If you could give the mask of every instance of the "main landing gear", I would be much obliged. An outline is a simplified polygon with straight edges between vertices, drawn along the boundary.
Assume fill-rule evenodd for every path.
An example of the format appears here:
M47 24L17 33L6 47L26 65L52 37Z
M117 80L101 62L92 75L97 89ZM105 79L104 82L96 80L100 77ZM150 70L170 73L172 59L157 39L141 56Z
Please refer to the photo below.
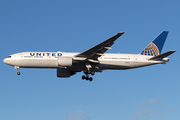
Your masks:
M18 75L20 75L19 68L20 70L19 66L14 66L14 68L18 71L17 74Z
M85 79L91 81L94 79L91 77L88 76L90 75L85 75L87 76L83 75L82 77L83 81Z
M86 75L87 76L83 75L82 77L83 81L85 79L91 81L94 79L91 77L89 77L89 74L94 75L96 73L94 71L84 70L84 72Z
M83 65L85 65L86 69L83 70L83 71L85 75L82 76L83 81L85 79L91 81L93 80L93 78L88 76L91 74L92 75L96 74L95 73L95 69L99 68L98 67L97 68L98 64L87 62Z

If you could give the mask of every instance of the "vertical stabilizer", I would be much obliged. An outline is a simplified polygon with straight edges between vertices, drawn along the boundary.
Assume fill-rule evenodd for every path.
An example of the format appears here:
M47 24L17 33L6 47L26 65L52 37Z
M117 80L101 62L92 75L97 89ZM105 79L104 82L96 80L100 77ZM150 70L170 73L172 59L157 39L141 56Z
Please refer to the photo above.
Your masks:
M142 55L156 56L162 53L161 52L161 51L165 42L166 38L168 34L168 31L162 31L148 46L141 52L139 53Z

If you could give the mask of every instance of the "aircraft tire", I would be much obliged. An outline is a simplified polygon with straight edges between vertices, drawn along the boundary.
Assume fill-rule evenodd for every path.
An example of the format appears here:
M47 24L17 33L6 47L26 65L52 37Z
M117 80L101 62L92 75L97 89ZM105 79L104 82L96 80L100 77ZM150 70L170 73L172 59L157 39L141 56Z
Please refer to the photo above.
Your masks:
M91 77L90 76L89 81L92 81L94 79Z
M20 75L20 72L17 72L17 75Z
M91 75L94 75L96 73L93 71L92 70Z
M84 80L86 78L83 74L82 79Z

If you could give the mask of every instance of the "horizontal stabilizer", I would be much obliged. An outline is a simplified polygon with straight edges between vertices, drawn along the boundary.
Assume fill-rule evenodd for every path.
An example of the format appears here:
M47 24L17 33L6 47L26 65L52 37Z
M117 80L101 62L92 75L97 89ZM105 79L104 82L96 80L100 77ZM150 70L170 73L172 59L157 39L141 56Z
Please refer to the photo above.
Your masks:
M151 58L148 60L161 60L166 57L174 53L175 52L177 51L171 50L173 51L169 51L165 53L159 55Z

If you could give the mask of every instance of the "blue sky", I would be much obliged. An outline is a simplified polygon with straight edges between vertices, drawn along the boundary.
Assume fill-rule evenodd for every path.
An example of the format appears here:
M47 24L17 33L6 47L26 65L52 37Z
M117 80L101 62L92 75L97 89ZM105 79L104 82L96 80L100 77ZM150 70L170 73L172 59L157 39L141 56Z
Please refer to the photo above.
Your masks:
M149 1L139 0L129 0L123 1L115 0L107 1L109 0L97 1L93 0L89 1L59 0L33 0L29 1L19 0L0 0L0 38L1 60L0 64L1 68L0 89L0 120L37 120L41 119L46 120L110 120L114 119L119 120L167 120L171 119L175 120L179 120L180 116L180 106L179 102L180 98L179 89L180 82L179 67L179 44L180 16L179 18L180 2L175 0L170 1L166 0L153 0ZM137 54L143 50L161 31L169 31L169 35L162 51L177 50L175 54L169 56L170 60L166 65L158 65L135 69L122 71L105 71L102 73L96 73L92 82L80 80L83 73L79 73L71 78L56 78L56 69L20 69L21 75L18 77L14 68L3 63L3 59L11 54L26 51L52 51L81 52L99 43L120 32L125 32L115 43L112 47L113 49L106 52L111 53L132 53Z

